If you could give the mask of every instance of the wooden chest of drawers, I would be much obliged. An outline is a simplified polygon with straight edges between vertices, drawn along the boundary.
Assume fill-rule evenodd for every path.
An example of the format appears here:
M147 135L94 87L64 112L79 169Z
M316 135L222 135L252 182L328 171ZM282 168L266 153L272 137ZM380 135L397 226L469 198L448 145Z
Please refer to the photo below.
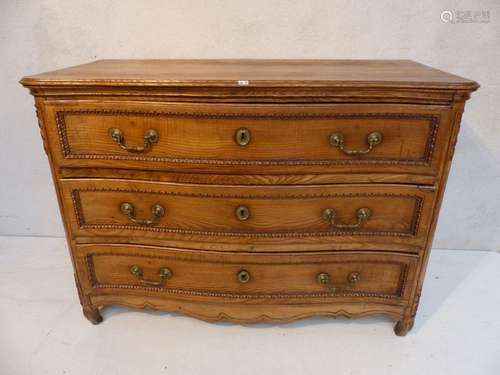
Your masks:
M101 322L100 307L112 304L177 311L207 320L227 319L239 322L273 321L283 322L315 315L356 317L371 314L387 314L396 320L395 333L403 335L410 330L415 317L432 239L466 99L479 86L474 82L409 61L271 60L106 60L25 78L20 82L33 93L45 149L48 154L75 271L76 284L85 316L94 323Z

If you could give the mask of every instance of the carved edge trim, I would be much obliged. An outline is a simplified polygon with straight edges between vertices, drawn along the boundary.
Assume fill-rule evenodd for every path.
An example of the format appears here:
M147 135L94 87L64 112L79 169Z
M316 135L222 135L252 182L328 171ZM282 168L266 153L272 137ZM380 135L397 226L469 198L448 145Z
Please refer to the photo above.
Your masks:
M452 160L458 138L465 103L461 99L459 95L457 98L458 106L452 108L455 113L452 122L451 135L449 140L447 154L445 156L443 165L441 166L442 172L439 182L439 189L436 194L436 198L433 205L432 212L433 213L430 224L430 228L427 234L426 244L422 255L416 270L416 274L413 288L409 303L405 310L404 317L395 327L395 331L397 335L405 335L413 326L419 306L425 274L428 265L429 255L431 251L433 235L435 231L440 209L441 202L444 192L449 172L449 168Z
M299 113L286 115L281 113L275 114L243 113L220 113L216 114L199 112L151 111L103 110L70 110L70 111L56 111L56 124L63 157L67 159L88 159L144 161L201 164L230 165L339 165L371 164L416 165L428 166L431 164L440 121L440 115L428 114L383 113L329 114ZM117 116L115 115L133 115L149 117L160 117L164 116L202 118L210 119L233 118L272 119L301 119L305 118L320 119L335 119L339 118L346 119L383 118L398 119L421 119L428 120L430 125L424 157L420 159L384 159L380 158L354 159L301 160L247 160L186 158L164 157L99 154L72 154L66 131L65 115L91 114Z
M372 193L320 194L280 196L264 195L233 195L194 193L186 193L132 189L108 188L86 188L71 190L71 197L74 209L77 225L83 229L120 229L146 231L151 232L187 234L209 236L257 237L283 238L290 237L312 237L341 236L345 235L352 236L381 236L414 237L418 232L423 208L424 198L416 195L383 193L382 194ZM80 195L81 191L86 192L126 192L146 194L152 194L209 198L225 198L229 199L233 198L246 199L296 199L319 198L358 197L394 197L407 199L411 199L415 201L415 208L411 226L408 232L382 231L363 231L359 230L343 231L288 232L256 233L236 231L212 231L177 228L141 226L134 224L86 224L83 212Z
M173 310L147 301L139 303L133 303L129 301L116 300L111 297L106 299L106 303L101 303L100 306L111 305L119 305L133 308L142 309L148 308L158 310L182 314L206 321L214 322L221 321L228 321L236 323L255 323L259 322L284 323L316 316L331 317L337 317L341 316L349 319L362 317L372 315L387 315L396 320L403 318L400 314L381 309L369 310L357 313L350 312L344 309L328 311L309 312L281 317L277 317L266 314L259 314L249 318L243 318L231 315L230 313L220 312L215 315L202 314L188 309L184 307L180 310Z
M387 299L402 299L406 288L407 280L406 270L408 266L406 263L393 261L384 262L382 261L364 261L365 263L382 264L393 264L401 266L401 272L398 294L386 294L382 293L357 291L342 293L315 292L309 293L252 293L216 292L205 290L192 290L176 288L150 287L139 285L115 284L100 284L97 279L94 266L93 257L98 256L134 257L163 260L174 259L179 259L172 257L164 257L139 254L113 253L90 253L85 256L85 263L87 270L88 279L91 286L96 289L117 289L142 290L154 292L162 292L170 294L206 297L219 297L235 299L285 299L292 298L296 299L307 298L357 297L367 297ZM188 259L192 262L205 263L226 263L222 261L198 260ZM338 261L333 263L360 263L360 261ZM306 264L314 264L310 262L302 262ZM280 264L295 264L293 263L282 263ZM244 264L252 264L247 262ZM279 265L280 263L273 263ZM404 279L401 279L404 275Z
M400 288L398 292L398 296L399 294L402 298L404 295L407 283L408 276L409 274L409 265L404 263L400 263L402 264L402 268L400 276L400 283L399 281Z
M456 125L456 129L453 136L451 141L448 160L451 161L453 158L455 151L456 146L458 141L458 137L460 132L462 115L463 115L463 109L462 111L458 111L455 115L454 122Z
M41 138L42 140L43 148L46 155L50 154L49 153L49 148L47 139L45 133L45 129L42 112L42 105L37 103L37 101L35 101L35 112L37 117L37 121Z

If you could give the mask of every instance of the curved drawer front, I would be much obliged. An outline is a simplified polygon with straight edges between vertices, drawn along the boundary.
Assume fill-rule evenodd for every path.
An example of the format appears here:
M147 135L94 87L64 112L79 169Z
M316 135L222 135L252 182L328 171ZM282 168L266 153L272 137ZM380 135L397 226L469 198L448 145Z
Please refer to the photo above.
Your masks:
M87 276L85 287L96 292L109 290L144 291L166 293L181 297L205 297L224 298L236 300L252 300L265 299L280 302L288 300L342 298L377 298L387 300L398 300L407 298L409 291L406 287L413 279L418 256L412 255L369 252L312 254L308 255L287 254L275 255L234 254L177 250L172 249L109 244L111 245L80 245L77 266L82 268Z
M341 241L354 236L361 240L388 240L418 244L425 239L426 229L429 223L434 194L414 186L388 185L365 185L258 187L189 185L108 180L63 180L62 184L67 206L73 206L72 228L75 236L87 236L94 235L154 238L200 238L204 241L279 241L283 239L320 238L331 241L335 238Z
M152 169L171 169L243 172L262 174L264 165L266 174L280 171L297 172L353 171L370 173L383 172L437 174L449 132L448 111L434 107L401 105L258 105L200 104L192 105L178 104L91 103L83 105L61 104L46 106L49 142L57 163L63 167L80 166Z

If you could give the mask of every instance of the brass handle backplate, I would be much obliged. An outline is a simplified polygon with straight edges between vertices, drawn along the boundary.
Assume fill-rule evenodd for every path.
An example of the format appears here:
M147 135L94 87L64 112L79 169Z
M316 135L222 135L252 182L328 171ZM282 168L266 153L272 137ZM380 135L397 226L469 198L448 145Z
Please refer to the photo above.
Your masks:
M380 132L373 132L368 134L367 138L368 148L364 150L349 150L345 148L344 138L343 134L339 133L334 133L330 135L329 140L331 145L338 148L346 154L349 155L360 155L367 154L373 150L376 145L382 143L383 137Z
M235 212L238 219L238 220L243 221L247 221L250 216L250 212L248 208L248 207L242 205L242 206L237 207Z
M246 270L242 270L237 273L237 277L238 281L242 283L246 283L250 281L251 277L250 278L250 273Z
M155 281L145 280L143 277L143 269L140 267L136 265L132 265L129 269L132 274L137 277L140 283L147 286L159 286L163 285L166 281L168 279L172 277L173 275L172 271L168 268L164 267L165 268L160 268L159 273L159 281Z
M244 128L240 128L236 130L235 135L235 140L238 145L242 146L246 146L250 143L251 137L250 131L248 129Z
M336 216L335 210L331 208L328 208L323 211L323 218L329 221L332 226L336 228L343 229L355 229L361 227L372 215L372 211L368 208L361 208L357 210L357 222L353 224L340 224L335 222Z
M125 136L122 130L118 128L110 128L108 131L112 139L123 149L129 152L134 153L146 153L151 149L153 144L158 142L159 137L157 132L153 129L149 129L145 132L144 137L144 146L129 146L125 145Z
M152 215L152 219L140 219L136 218L135 213L135 209L132 203L124 202L120 206L120 211L129 218L128 219L134 223L141 225L150 226L158 222L161 217L165 215L165 210L162 206L157 204L151 207L151 211Z
M318 273L316 276L316 281L321 285L325 286L330 290L334 292L345 292L353 290L354 286L361 280L361 275L359 271L355 271L350 273L347 277L347 284L339 287L333 286L331 283L331 279L329 274L325 272Z

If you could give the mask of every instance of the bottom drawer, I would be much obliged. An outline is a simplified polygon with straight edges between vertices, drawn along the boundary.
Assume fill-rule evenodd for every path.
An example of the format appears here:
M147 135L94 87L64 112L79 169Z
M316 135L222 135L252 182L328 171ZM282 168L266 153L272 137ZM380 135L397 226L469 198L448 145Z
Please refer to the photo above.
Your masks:
M260 300L298 303L302 300L321 302L334 298L358 299L363 298L401 301L408 298L409 288L414 277L418 256L409 254L376 252L308 253L264 254L230 253L184 250L146 246L113 245L78 245L77 264L80 274L84 274L83 287L92 294L107 293L155 293L181 298L203 298L233 300Z

